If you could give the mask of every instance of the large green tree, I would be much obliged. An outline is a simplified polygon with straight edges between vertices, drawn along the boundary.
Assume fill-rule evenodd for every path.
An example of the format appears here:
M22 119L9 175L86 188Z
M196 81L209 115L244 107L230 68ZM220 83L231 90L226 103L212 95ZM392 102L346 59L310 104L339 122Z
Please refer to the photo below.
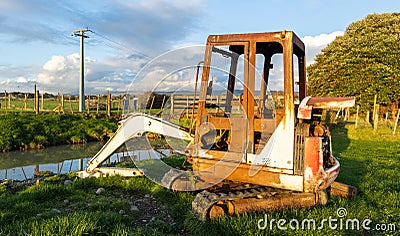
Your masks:
M374 95L378 95L378 103L389 107L393 110L397 109L400 98L400 13L386 13L384 14L373 14L369 15L364 19L353 23L348 26L344 35L338 37L323 50L321 54L317 55L315 62L307 68L308 76L308 89L310 94L316 96L356 96L358 105L359 103L363 110L370 109L374 99Z

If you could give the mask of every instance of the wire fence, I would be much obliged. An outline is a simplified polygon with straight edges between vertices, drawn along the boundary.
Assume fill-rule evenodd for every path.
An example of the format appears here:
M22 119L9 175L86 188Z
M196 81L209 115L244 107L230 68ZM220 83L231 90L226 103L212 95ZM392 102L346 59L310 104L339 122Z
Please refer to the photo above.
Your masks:
M48 93L42 94L24 93L17 92L9 93L5 92L0 95L0 114L14 113L18 112L23 113L48 113L71 114L79 112L79 100L78 96L67 94L62 94L58 93L57 95L47 94ZM138 100L133 97L126 94L113 95L108 93L107 94L87 95L85 97L85 109L84 113L113 115L127 113L138 110Z

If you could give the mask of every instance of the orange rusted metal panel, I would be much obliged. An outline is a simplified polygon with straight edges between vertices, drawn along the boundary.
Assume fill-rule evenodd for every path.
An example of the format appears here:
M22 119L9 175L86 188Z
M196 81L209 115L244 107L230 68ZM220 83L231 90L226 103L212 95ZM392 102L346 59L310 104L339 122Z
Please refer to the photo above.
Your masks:
M311 119L312 114L312 110L313 108L317 109L338 108L344 108L351 107L355 105L355 98L353 97L309 97L311 96L304 98L301 102L298 109L298 113L297 117L300 119Z
M322 146L322 142L321 138L315 137L306 137L305 142L305 146L304 169L304 191L314 191L317 189L318 181L324 174L323 163Z
M355 104L355 98L353 97L312 97L308 100L307 104L308 106L312 106L314 108L340 108L353 107Z
M324 169L323 163L322 144L322 138L316 137L305 137L305 151L304 164L304 191L307 192L311 191L316 192L320 190L328 188L335 180L339 173L340 167L339 162L335 158L331 157L335 162L333 166L329 168Z
M294 175L283 169L280 170L276 168L272 172L272 168L266 167L261 167L256 173L250 174L251 165L239 162L240 155L232 153L228 153L227 156L237 156L233 158L226 157L225 161L220 159L196 158L193 159L193 171L205 170L203 174L208 175L206 172L215 177L246 183L256 184L266 186L297 191L303 191L303 177ZM232 161L226 161L226 159L229 159ZM234 161L231 160L237 159Z

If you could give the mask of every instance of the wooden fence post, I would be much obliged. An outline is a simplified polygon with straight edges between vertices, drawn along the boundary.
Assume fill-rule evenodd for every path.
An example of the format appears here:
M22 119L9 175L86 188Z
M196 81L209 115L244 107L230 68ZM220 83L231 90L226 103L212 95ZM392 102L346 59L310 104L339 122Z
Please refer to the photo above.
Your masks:
M91 95L89 94L86 100L87 102L87 113L90 114L90 104L91 100L89 99L91 99Z
M366 116L365 121L369 123L370 113L369 109L366 114Z
M355 128L356 130L358 126L358 122L359 110L359 105L357 105L356 115L355 124Z
M39 113L39 106L40 108L39 101L39 90L36 90L35 93L35 112L37 116Z
M97 115L99 112L100 98L100 94L98 94L97 100L96 113Z
M62 93L61 98L61 110L63 114L65 114L64 107L64 96Z
M379 118L379 104L376 104L374 113L373 118L374 116L374 131L376 132L378 128Z
M120 113L122 105L122 96L120 93L119 98L117 105L117 114L121 114Z
M400 109L398 109L397 116L394 127L393 134L394 136L395 134L398 123L400 114Z
M24 109L25 110L27 106L27 104L28 94L24 94L24 100L23 104L21 108L21 113L20 111L21 115Z
M389 116L388 112L386 112L385 117L385 124L387 124L388 118L388 114Z
M186 110L185 108L186 112L186 119L189 119L189 96L185 97L187 98L186 103Z
M339 116L341 111L342 111L342 108L340 108L337 112L334 120L336 123L336 119L337 120Z
M164 95L163 98L161 106L161 111L159 112L163 112L164 108L166 95Z
M37 91L36 84L34 86L34 109L36 114L36 94L37 96L36 91Z
M61 110L61 99L59 91L57 95L58 109L58 114L60 114Z
M151 114L151 112L155 98L155 93L154 96L153 95L151 105L149 110L149 114Z
M5 89L4 94L4 104L6 113L7 115L7 93Z
M43 111L44 107L44 95L42 92L41 97L41 108Z
M108 89L107 91L107 104L106 102L107 106L107 115L110 116L111 116L111 95Z
M69 92L68 96L70 111L73 115L72 103L71 100L71 96Z
M376 96L375 94L374 99L373 114L372 119L374 122L375 118L375 112L377 100L377 94Z

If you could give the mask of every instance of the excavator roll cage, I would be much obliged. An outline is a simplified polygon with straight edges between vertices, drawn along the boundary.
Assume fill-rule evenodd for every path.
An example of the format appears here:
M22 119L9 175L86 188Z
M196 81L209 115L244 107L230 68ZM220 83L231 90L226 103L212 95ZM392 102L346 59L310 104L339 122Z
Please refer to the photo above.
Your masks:
M241 82L242 92L240 97L243 113L241 114L245 119L238 121L246 124L247 134L242 136L247 139L245 148L247 153L256 153L257 140L262 132L268 130L270 134L274 127L267 127L266 123L275 127L283 119L284 122L295 119L295 85L298 85L298 98L300 101L305 97L306 91L305 66L305 49L304 45L301 41L293 32L287 31L282 32L270 33L241 34L229 35L212 35L208 37L202 76L198 110L195 130L200 131L199 127L206 121L212 123L215 129L230 130L232 120L232 102L235 95L235 85ZM210 95L211 87L214 77L209 73L214 69L213 60L216 53L230 59L230 64L228 70L228 80L226 86L226 100L223 108L224 112L223 117L211 114L207 111L206 106L207 95ZM283 75L284 101L283 107L274 111L268 111L265 106L267 101L270 72L272 68L271 59L275 54L283 54L283 59L284 71ZM293 55L297 56L297 75L298 81L294 82ZM242 58L241 65L243 75L239 78L237 75L239 58ZM261 73L257 71L256 65L260 59L264 60L261 69ZM201 135L197 132L195 136L195 142L201 142ZM256 78L260 73L261 77L257 89L256 86ZM273 112L275 122L271 122ZM256 93L260 94L256 102ZM227 50L220 49L225 46ZM238 146L235 142L232 146ZM263 57L256 57L261 54Z

